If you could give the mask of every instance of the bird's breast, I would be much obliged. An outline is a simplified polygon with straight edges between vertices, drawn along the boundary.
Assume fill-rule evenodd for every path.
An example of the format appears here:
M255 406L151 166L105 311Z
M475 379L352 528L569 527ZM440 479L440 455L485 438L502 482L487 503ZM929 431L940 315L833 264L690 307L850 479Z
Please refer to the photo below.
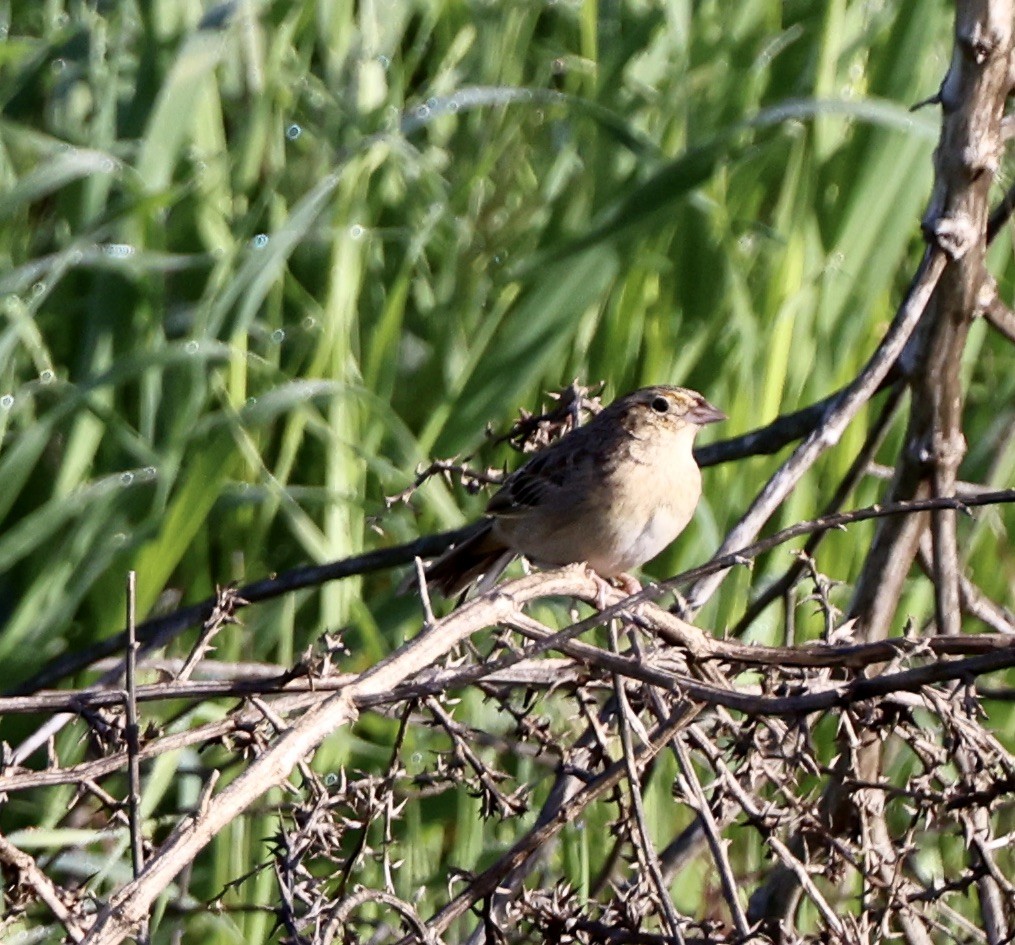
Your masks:
M617 505L611 518L612 534L604 536L603 549L610 552L601 563L604 569L599 573L616 574L637 567L653 558L668 546L686 527L693 515L701 492L700 471L689 454L686 461L652 464L650 475L630 477L616 493Z

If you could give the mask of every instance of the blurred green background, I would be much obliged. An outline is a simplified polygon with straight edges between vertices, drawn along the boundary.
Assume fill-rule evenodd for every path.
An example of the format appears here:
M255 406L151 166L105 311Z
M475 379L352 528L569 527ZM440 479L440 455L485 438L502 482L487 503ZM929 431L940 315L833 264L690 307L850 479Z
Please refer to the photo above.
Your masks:
M952 6L913 0L688 2L330 0L210 5L188 0L0 2L0 468L0 665L9 684L123 626L125 571L138 571L139 617L209 596L216 587L399 542L466 522L484 502L433 479L407 504L386 511L383 498L406 487L418 463L481 449L477 463L514 463L504 449L483 446L487 423L499 429L569 380L605 381L608 398L645 383L679 383L701 390L731 418L706 439L736 435L828 394L854 376L881 336L923 247L918 222L929 191L939 112L908 106L935 93L950 58ZM418 603L393 595L400 573L336 583L251 609L218 639L218 658L289 662L326 630L343 630L351 668L367 666L419 627ZM1012 350L978 324L968 347L967 479L1011 484ZM708 469L697 522L647 570L660 577L704 560L782 457L761 457ZM993 510L960 525L971 572L989 594L1010 605L1015 559L1006 537L1012 513ZM463 792L458 827L421 826L405 887L432 881L433 854L471 865L490 842ZM799 486L774 525L815 516L864 438L866 413ZM740 614L751 592L792 561L785 548L730 578L699 621L720 631ZM874 526L828 537L817 559L844 605ZM254 863L267 827L255 820L220 848L203 893ZM328 749L363 768L385 758L391 732L377 719ZM205 941L260 941L272 924L263 916L211 919ZM69 796L53 790L13 820L57 825ZM900 611L920 621L932 612L929 587L914 580ZM991 251L1004 298L1013 278L1009 233ZM782 614L771 608L753 638L779 640ZM884 485L868 479L849 504L874 502ZM39 721L5 720L2 736L12 742ZM822 619L803 607L799 634L818 633ZM179 758L167 767L161 790L187 793L174 778ZM475 724L499 724L477 698ZM891 464L899 428L880 457Z

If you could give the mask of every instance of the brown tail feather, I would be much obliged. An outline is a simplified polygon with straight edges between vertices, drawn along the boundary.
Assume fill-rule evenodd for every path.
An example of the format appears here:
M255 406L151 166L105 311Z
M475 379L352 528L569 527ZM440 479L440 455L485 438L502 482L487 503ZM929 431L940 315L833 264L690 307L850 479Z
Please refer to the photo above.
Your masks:
M484 519L477 523L474 532L448 551L426 568L425 575L429 586L436 589L444 596L450 598L467 589L485 574L492 574L495 579L510 558L505 546L492 536L492 519Z

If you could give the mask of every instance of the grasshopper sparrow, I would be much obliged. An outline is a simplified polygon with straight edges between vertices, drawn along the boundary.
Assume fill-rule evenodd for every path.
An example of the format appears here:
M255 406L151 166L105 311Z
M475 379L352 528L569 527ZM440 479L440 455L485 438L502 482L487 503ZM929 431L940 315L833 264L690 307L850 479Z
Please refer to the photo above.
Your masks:
M725 415L695 391L670 385L642 388L612 402L588 423L572 431L537 454L507 478L487 506L486 516L475 524L474 532L427 568L428 583L451 597L486 575L484 585L491 584L514 556L523 555L536 564L552 566L583 562L603 578L623 577L625 572L653 558L679 535L691 518L701 493L700 473L692 454L693 439L703 425L725 419Z

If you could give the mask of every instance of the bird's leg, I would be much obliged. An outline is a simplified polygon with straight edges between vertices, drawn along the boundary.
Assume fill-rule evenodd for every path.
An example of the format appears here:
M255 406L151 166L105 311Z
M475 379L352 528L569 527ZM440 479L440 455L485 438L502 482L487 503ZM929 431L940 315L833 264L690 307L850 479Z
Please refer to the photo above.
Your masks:
M595 598L595 605L598 611L606 609L608 597L608 592L614 588L609 580L602 577L596 570L586 563L585 566L586 572L593 582L597 590Z

